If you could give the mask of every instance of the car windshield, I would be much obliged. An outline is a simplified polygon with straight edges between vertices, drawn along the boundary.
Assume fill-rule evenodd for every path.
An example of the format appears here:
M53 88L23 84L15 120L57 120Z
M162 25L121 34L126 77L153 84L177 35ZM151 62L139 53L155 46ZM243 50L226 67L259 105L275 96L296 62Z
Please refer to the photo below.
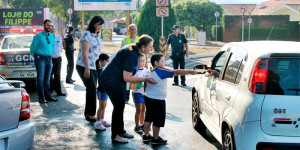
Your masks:
M267 84L267 94L282 95L300 95L300 59L294 58L273 58L275 59L270 59L269 64L269 68Z
M2 49L11 49L26 48L30 48L30 45L33 39L33 36L18 36L14 37L6 37L3 42Z

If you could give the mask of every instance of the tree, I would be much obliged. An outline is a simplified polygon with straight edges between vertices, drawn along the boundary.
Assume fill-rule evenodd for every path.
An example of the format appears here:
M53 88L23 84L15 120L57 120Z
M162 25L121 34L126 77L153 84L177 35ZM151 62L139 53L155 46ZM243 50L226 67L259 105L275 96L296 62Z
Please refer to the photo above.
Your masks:
M219 11L220 15L221 16L217 18L219 23L221 19L220 19L223 14L223 10L221 6L213 2L207 1L191 0L187 0L185 1L179 1L179 2L175 4L174 8L178 22L179 24L184 26L186 25L195 26L198 31L203 30L204 30L214 24L215 24L216 19L214 15L215 11Z
M13 8L45 8L47 6L44 1L45 0L7 0L9 5Z
M158 51L159 49L159 38L161 35L161 17L156 17L156 1L154 0L147 0L143 6L141 11L139 15L138 14L137 23L138 31L139 35L146 34L150 35L154 40L154 47L155 51ZM169 10L169 17L164 17L164 36L166 36L171 33L172 33L172 27L176 22L176 18L173 10L170 3Z

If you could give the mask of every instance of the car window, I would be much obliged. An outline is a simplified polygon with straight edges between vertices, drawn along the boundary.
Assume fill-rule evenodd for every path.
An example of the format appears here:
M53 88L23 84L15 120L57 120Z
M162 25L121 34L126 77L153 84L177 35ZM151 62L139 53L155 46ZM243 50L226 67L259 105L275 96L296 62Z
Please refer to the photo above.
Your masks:
M224 66L228 52L226 51L222 51L220 52L219 52L216 56L213 61L212 68L214 70L218 71L220 73L222 71L222 67Z
M5 38L2 46L2 49L9 49L26 48L30 48L30 44L32 43L33 37L34 36L18 36L14 37L9 37Z
M228 65L227 65L224 77L224 80L235 84L238 84L240 80L242 72L244 67L243 60L245 58L244 54L237 51L236 51L232 53L231 54L231 55L228 62Z
M266 92L267 94L280 95L300 95L300 59L298 58L271 58L269 61L269 68L268 75Z
M0 88L9 87L9 84L5 83L1 83L1 82L6 81L0 76Z

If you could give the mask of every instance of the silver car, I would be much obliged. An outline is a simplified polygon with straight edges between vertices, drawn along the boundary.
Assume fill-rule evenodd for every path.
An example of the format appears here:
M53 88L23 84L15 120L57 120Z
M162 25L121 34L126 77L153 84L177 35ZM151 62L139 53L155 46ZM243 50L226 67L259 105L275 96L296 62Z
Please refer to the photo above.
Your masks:
M7 81L2 77L0 75L0 134L0 150L13 150L30 149L33 144L34 131L34 127L30 120L30 97L28 93L19 85L25 84L20 81Z
M36 82L31 82L36 79L36 71L34 63L34 58L30 54L30 45L33 39L34 34L21 34L19 35L8 35L4 37L1 44L0 53L0 75L6 78L7 79L16 79L24 81L28 81L32 81L26 83L34 83Z

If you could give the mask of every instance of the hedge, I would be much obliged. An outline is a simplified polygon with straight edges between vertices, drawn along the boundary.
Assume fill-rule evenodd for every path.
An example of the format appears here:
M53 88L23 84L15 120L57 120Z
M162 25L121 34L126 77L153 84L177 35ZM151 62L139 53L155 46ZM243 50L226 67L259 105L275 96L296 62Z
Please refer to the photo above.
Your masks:
M252 41L256 40L288 40L288 29L286 28L273 28L273 31L272 28L273 27L251 27L250 30L250 40ZM248 41L248 39L249 27L245 27L244 30L244 41ZM239 27L239 38L241 42L242 40L242 29L243 28ZM270 35L269 39L268 38L269 34ZM272 32L271 34L270 34L271 30Z
M223 41L223 33L222 35L223 31L223 26L219 25L218 24L217 31L218 32L217 35L218 36L217 39L219 41ZM216 38L216 25L214 25L211 27L211 31L212 39L215 40Z

